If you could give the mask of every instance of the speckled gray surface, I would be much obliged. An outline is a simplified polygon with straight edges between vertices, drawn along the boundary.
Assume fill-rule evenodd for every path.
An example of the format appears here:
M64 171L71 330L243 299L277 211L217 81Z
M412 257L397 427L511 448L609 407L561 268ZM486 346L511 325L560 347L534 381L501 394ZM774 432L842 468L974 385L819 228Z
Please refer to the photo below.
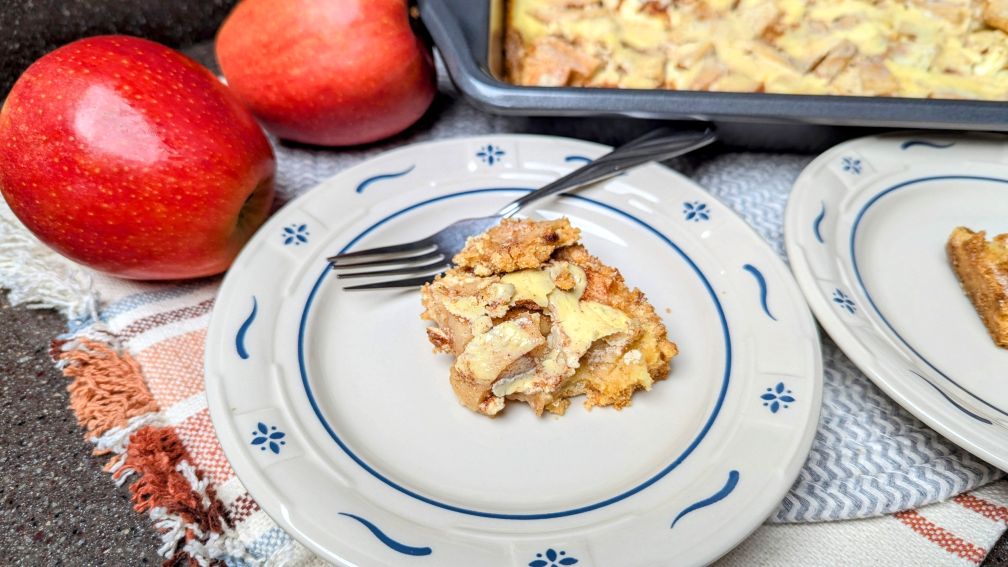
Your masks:
M105 459L91 456L91 448L68 408L66 380L54 366L47 353L50 340L64 330L64 322L56 312L11 308L0 291L0 448L0 565L157 565L162 560L155 554L159 543L146 517L133 511L127 487L117 488L102 469Z
M998 542L988 555L983 563L981 567L1003 567L1008 566L1008 534L1005 534Z
M41 55L77 38L100 34L121 33L142 36L174 46L184 46L213 36L219 23L238 0L0 0L0 98L2 98L23 70Z

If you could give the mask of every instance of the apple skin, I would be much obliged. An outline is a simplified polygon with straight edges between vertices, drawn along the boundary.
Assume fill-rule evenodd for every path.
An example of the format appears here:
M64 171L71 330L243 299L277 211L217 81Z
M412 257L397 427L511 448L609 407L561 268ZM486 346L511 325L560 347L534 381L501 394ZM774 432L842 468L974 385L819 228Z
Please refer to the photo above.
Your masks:
M212 275L226 270L244 244L269 213L274 193L275 161L270 143L252 116L207 69L183 55L157 43L128 36L98 36L73 42L40 58L17 80L0 112L0 190L13 212L39 239L63 255L89 267L121 277L135 279L180 279Z
M383 139L406 129L425 113L437 90L431 48L415 35L411 27L406 0L244 0L236 6L217 33L216 55L230 88L271 132L284 139L315 145L340 146L361 144Z

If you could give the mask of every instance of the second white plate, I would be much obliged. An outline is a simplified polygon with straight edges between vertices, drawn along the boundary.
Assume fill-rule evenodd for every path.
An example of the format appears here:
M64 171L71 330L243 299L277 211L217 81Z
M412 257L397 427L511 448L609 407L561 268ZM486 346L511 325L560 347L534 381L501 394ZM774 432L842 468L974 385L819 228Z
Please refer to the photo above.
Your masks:
M841 144L814 160L796 181L785 215L785 241L792 269L820 323L852 361L893 399L947 438L995 466L1008 470L1008 350L995 346L950 267L945 251L946 240L957 225L987 231L989 236L1008 231L1008 138L999 136L971 137L916 133L868 137Z

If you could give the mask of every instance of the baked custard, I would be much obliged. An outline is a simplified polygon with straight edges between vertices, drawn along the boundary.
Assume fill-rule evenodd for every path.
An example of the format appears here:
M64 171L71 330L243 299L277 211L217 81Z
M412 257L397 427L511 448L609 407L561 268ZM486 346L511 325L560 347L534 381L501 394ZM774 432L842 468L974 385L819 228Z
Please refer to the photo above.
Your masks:
M689 90L1004 100L1008 98L1008 0L509 0L504 50L507 81L528 86L570 86Z
M509 400L528 403L539 416L545 411L564 415L572 397L585 395L584 407L611 406L620 409L628 405L635 390L650 390L654 382L666 378L678 347L667 338L667 329L640 289L629 289L620 273L589 254L579 242L580 232L564 218L549 221L507 220L470 240L453 260L455 267L422 288L423 318L435 324L426 330L435 351L456 356L450 372L450 383L461 405L490 417L502 411Z
M995 343L1001 347L1008 348L1008 233L995 236L988 242L984 231L976 232L964 227L958 227L952 233L947 243L947 253L951 264L965 292L983 321Z

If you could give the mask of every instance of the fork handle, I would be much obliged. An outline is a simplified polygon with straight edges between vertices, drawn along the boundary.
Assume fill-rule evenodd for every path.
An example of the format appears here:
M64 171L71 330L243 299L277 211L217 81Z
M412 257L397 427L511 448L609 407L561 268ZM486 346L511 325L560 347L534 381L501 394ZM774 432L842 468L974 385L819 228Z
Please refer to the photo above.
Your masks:
M540 188L513 201L497 212L498 216L509 218L531 203L551 196L569 191L616 176L626 170L651 161L659 161L679 156L710 144L716 140L716 133L709 127L701 131L676 131L669 128L659 128L629 142L562 177Z

